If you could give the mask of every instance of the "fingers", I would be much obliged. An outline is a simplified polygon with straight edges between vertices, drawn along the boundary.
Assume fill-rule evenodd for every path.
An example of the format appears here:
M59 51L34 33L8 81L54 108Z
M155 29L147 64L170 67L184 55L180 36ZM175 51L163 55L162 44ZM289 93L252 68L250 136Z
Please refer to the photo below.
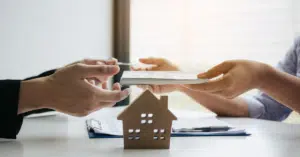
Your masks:
M207 78L209 79L219 76L219 75L227 73L234 65L234 63L229 61L226 61L216 66L204 73L198 75L198 78Z
M114 58L107 60L91 59L85 59L81 61L80 62L85 64L92 65L106 65L104 64L109 65L117 65L118 60ZM78 62L74 62L77 63L78 63Z
M117 65L118 61L116 58L112 58L112 59L105 61L106 64L111 65Z
M135 67L131 67L129 68L133 71L146 71L146 69L144 68L137 67L139 68Z
M140 70L137 70L141 68L132 67L131 65L130 70L133 71L138 71Z
M123 100L127 97L128 97L131 92L130 88L128 88L122 91L120 90L115 90L111 91L107 90L103 90L99 91L96 95L96 97L98 100L98 102L118 102ZM115 87L115 89L119 88L120 87Z
M121 89L121 85L119 83L115 83L114 85L113 83L113 88L111 89L118 91L122 90Z
M120 69L119 70L119 66L115 65L88 65L80 63L77 63L79 64L73 65L73 67L75 71L77 76L83 77L86 78L95 77L112 76L118 73Z
M106 89L104 90L108 89L108 87L107 82L105 82L100 85L102 85L102 89Z
M108 60L96 59L86 59L79 61L74 62L66 66L76 65L75 64L81 63L89 65L106 65L104 64L109 65L117 65L118 60L114 58Z
M80 62L88 65L101 65L105 64L105 60L90 59L85 59Z
M88 79L88 82L93 85L97 85L96 84L95 80L91 79Z
M91 84L97 86L102 82L97 78L87 78L86 80Z
M85 110L83 113L83 116L85 116L99 110L103 108L109 107L113 107L116 103L124 99L128 96L130 92L128 88L128 90L121 91L121 86L119 83L115 83L113 86L113 90L115 91L103 90L100 91L103 93L97 96L97 100L94 100L94 102L100 101L97 103L91 103L96 105L91 105L87 108ZM106 83L103 83L102 86L107 86Z
M226 75L222 77L221 78L204 83L200 84L196 84L184 85L186 87L193 90L208 92L216 92L221 91L225 89L230 87L232 83L230 76L231 75Z
M165 63L167 61L165 59L161 58L155 58L151 57L149 58L140 58L139 60L141 63L148 64L161 65Z
M156 69L156 66L150 66L152 67L143 68L137 67L139 68L133 67L129 68L133 71L159 71L159 69Z

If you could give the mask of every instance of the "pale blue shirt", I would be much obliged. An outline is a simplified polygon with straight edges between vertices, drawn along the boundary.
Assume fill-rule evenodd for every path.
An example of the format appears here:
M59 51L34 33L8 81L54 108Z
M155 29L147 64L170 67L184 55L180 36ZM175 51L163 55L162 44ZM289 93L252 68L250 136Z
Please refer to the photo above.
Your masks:
M248 108L250 117L255 118L272 120L281 121L285 119L289 116L292 111L291 109L278 102L266 94L260 91L257 95L244 97L244 99L248 105ZM277 68L278 69L282 71L298 77L300 77L300 38L297 38L294 43L292 47L286 54L284 58L278 63ZM300 92L300 91L294 91L296 92Z

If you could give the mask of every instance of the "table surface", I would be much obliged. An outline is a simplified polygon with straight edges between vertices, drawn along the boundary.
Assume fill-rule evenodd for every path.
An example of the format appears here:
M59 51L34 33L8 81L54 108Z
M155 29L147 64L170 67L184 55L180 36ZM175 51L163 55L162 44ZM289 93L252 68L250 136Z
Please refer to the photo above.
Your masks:
M147 157L148 156L165 157L169 156L180 157L184 156L189 157L195 156L208 157L254 157L300 157L300 125L290 124L245 118L219 118L235 126L247 129L253 135L246 137L175 137L171 138L171 145L169 150L123 150L123 138L109 139L89 139L86 130L84 122L85 118L76 118L63 115L55 115L57 116L41 117L39 118L25 119L22 129L16 141L0 142L0 157L38 157L43 156L60 157L72 157L76 156L99 157L107 156L112 157L126 156L130 157L139 156Z

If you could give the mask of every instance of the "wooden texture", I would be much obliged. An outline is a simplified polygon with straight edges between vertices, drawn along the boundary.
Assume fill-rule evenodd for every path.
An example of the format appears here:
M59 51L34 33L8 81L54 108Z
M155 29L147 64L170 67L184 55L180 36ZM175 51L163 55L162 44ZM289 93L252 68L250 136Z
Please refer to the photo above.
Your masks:
M129 106L118 116L118 120L123 120L124 147L126 149L168 149L170 145L170 137L171 131L172 121L177 119L168 109L168 96L163 96L159 99L153 95L150 91L147 90L142 94Z

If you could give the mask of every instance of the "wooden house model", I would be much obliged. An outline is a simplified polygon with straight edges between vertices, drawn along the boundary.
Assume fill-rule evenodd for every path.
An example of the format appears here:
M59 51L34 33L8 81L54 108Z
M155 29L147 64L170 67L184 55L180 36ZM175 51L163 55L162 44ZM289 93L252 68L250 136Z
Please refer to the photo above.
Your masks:
M168 109L168 96L161 96L159 100L156 96L155 96L148 90L147 90L142 94L129 106L116 118L123 121L123 125L124 147L126 149L168 149L170 145L170 137L171 133L172 121L177 119Z

